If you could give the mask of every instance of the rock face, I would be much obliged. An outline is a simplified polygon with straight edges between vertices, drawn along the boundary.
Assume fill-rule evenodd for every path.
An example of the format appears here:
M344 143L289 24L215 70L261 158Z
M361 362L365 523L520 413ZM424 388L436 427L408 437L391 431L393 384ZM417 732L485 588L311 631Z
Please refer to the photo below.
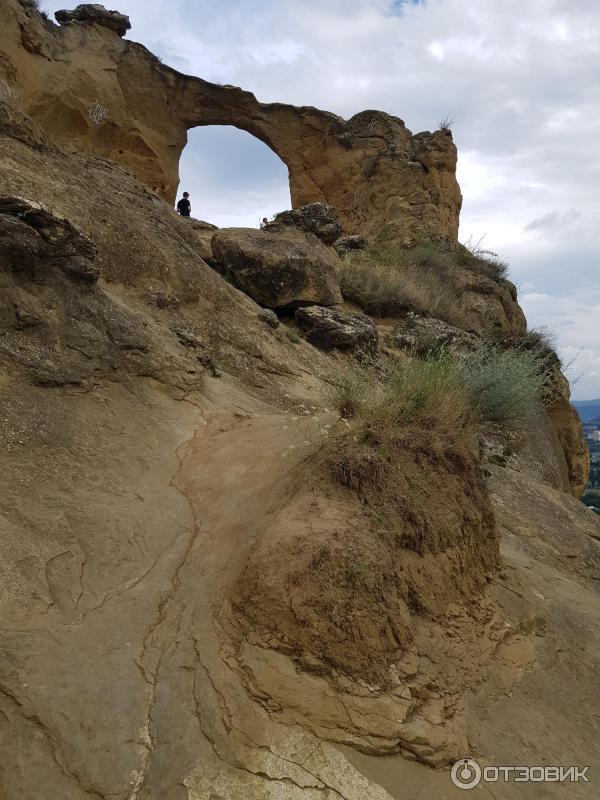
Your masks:
M251 93L229 86L221 86L182 74L164 65L143 47L120 38L127 28L127 18L94 5L79 6L75 12L60 12L61 27L49 26L33 8L23 6L18 0L3 0L0 9L0 77L18 102L55 142L109 158L127 166L146 184L172 203L178 187L178 164L190 128L205 125L235 125L266 143L288 167L293 208L316 202L335 206L345 232L405 240L436 234L456 239L462 199L456 177L456 150L449 130L413 135L401 119L376 111L364 111L347 120L311 107L259 103Z
M418 316L413 314L408 316L406 322L395 327L385 337L386 344L395 349L407 350L416 355L420 356L438 353L442 351L455 352L462 352L476 349L480 341L477 335L458 328L438 319Z
M550 419L565 455L572 494L576 497L580 497L585 490L589 478L590 462L590 454L583 433L581 421L576 409L570 404L570 391L568 383L562 374L556 374L554 398L548 409Z
M181 219L127 170L110 160L53 146L37 123L0 102L0 796L5 800L163 800L384 800L449 796L448 771L426 769L477 752L486 763L538 763L540 751L598 770L597 706L600 528L598 517L569 495L566 463L547 419L540 420L554 438L537 456L527 442L493 442L501 456L482 465L480 450L422 426L404 429L391 450L367 427L360 438L322 404L324 392L350 359L291 344L285 329L269 328L256 304L222 278L200 255L216 232ZM49 53L48 27L36 38L37 15L25 11L15 61L26 75L31 54L46 52L48 71L62 69ZM102 75L103 43L121 38L97 24L71 23L51 35L71 43L96 41L99 64L83 63L80 70ZM298 244L335 261L332 249L295 224L264 233L292 250ZM389 361L353 367L376 386ZM17 6L6 0L0 7L3 26ZM323 463L324 441L337 435L329 460ZM74 107L66 85L62 111ZM436 324L434 335L453 334Z
M454 309L454 317L464 329L481 335L493 327L500 331L517 335L526 333L527 321L517 299L516 287L509 280L496 281L482 275L477 275L464 269L456 274L456 284L450 288L456 297L456 305Z
M0 268L17 272L30 273L34 281L43 280L43 271L56 267L73 278L92 284L100 278L100 267L95 262L96 254L94 246L66 220L60 220L40 207L35 207L20 198L12 197L0 197Z
M55 16L58 22L62 25L67 25L71 23L96 24L111 30L122 38L131 27L129 17L116 11L108 11L103 5L97 4L83 4L78 6L75 10L60 10L56 12Z
M376 353L378 345L378 335L377 330L370 318L362 314L348 314L332 309L315 306L297 309L295 316L300 327L305 333L306 339L312 344L324 350L331 350L337 348L345 350L353 350L372 355Z
M291 227L284 226L275 230L223 229L214 234L212 241L212 251L219 268L240 289L261 305L274 309L290 309L313 304L329 306L342 302L337 273L337 257L334 252L321 243L314 234Z

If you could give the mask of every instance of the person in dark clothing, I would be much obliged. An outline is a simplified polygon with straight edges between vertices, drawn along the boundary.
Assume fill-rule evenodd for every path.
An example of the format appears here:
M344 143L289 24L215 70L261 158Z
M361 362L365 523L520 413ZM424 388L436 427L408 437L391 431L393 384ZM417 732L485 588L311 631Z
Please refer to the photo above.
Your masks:
M177 211L181 217L191 217L191 203L189 199L189 193L184 191L183 197L177 204Z

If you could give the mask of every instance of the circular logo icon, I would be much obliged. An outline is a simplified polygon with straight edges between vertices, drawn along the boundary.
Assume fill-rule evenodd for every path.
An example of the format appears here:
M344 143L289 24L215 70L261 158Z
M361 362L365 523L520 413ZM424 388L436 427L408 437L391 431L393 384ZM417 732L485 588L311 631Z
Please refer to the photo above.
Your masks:
M478 763L471 759L462 759L454 764L451 771L451 779L453 784L457 787L465 790L469 790L475 788L480 783L482 775L482 770Z

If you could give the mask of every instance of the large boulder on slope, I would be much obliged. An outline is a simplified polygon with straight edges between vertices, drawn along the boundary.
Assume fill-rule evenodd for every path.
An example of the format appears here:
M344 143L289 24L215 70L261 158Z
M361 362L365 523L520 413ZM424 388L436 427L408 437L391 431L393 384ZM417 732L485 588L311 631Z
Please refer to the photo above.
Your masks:
M295 316L299 326L305 333L306 339L312 344L324 350L331 350L337 348L347 350L355 350L368 354L375 354L378 346L378 334L375 326L369 318L362 314L347 314L334 309L314 306L297 310Z
M290 309L313 305L331 306L342 302L342 298L338 274L339 260L335 252L323 244L314 234L294 227L278 226L272 230L259 230L240 228L220 229L212 238L212 251L218 269L230 279L234 285L262 306L273 309Z
M333 206L325 203L317 202L304 205L296 209L283 211L275 215L274 221L270 223L269 228L280 225L293 226L313 233L323 242L328 245L332 245L342 234L343 230L336 211Z

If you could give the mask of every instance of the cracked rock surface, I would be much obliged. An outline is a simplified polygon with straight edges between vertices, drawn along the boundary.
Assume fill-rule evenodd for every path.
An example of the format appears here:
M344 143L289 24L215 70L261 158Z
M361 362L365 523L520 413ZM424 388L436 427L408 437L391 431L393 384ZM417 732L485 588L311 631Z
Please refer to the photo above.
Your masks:
M456 756L475 755L485 764L574 763L598 769L597 706L600 523L569 494L569 468L550 420L542 416L535 433L490 442L468 461L442 443L417 441L403 456L398 506L409 532L429 530L430 548L422 552L391 539L374 540L359 494L326 478L318 463L321 445L344 424L327 405L326 392L349 368L343 353L325 354L304 341L292 342L285 324L270 328L260 317L260 307L207 265L208 243L128 171L106 159L59 150L21 110L0 105L0 698L0 798L17 800L423 800L464 797L450 782L447 766ZM521 798L518 784L498 784L477 790L482 798ZM569 800L596 797L594 785L567 786ZM434 168L435 154L420 139L418 156ZM546 798L565 798L565 786L547 785ZM382 360L368 375L375 383L389 363Z

